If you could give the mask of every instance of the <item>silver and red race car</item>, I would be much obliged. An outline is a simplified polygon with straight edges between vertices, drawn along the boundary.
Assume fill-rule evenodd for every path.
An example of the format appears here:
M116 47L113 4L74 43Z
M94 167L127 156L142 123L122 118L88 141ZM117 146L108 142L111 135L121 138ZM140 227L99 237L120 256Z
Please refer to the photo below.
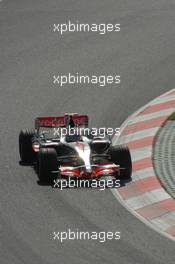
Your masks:
M111 140L107 134L104 138L98 135L92 135L91 130L88 126L88 116L71 113L60 117L39 117L35 119L35 129L31 131L27 130L21 130L19 137L19 151L22 165L26 164L37 165L39 178L41 182L52 181L56 178L72 177L82 179L98 179L101 177L113 176L117 179L131 179L132 165L130 152L127 146L123 145L113 146Z

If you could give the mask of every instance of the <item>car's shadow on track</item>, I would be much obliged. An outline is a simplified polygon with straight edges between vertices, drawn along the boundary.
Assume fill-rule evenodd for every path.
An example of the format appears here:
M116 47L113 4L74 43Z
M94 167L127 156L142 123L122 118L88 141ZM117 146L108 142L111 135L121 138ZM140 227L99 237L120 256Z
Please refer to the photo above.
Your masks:
M27 167L25 166L33 168L34 171L37 177L37 180L36 181L38 185L43 186L51 186L53 185L53 181L49 181L45 182L40 181L39 177L38 176L38 168L37 164L30 163L26 163L19 161L19 165L22 166L23 166Z
M103 181L103 185L99 180L99 182L97 181L95 185L89 181L88 181L82 185L80 185L80 181L75 182L74 184L69 186L70 185L66 184L66 180L62 186L60 181L59 183L57 180L44 182L42 180L42 182L38 180L37 183L40 186L50 186L54 189L61 189L59 190L68 189L101 189L99 190L108 189L114 189L121 188L127 185L127 183L131 182L133 180L131 179L125 180L121 180L120 182L120 186L116 186L116 180L112 178L110 186L106 183L108 182Z

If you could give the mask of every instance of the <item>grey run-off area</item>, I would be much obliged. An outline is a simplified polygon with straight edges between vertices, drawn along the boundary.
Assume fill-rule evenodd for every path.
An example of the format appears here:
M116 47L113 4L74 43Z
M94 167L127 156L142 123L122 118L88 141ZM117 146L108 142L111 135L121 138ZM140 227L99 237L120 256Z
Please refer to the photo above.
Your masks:
M157 135L157 136L153 153L154 165L156 173L160 180L162 184L169 194L174 198L175 198L175 112L167 121L164 126L160 129Z

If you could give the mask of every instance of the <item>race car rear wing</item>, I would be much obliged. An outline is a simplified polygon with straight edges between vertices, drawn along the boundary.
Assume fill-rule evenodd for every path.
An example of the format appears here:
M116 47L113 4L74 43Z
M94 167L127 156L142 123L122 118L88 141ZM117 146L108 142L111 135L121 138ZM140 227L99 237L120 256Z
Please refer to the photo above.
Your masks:
M35 129L39 130L39 127L65 127L67 126L67 122L70 117L73 121L75 125L75 126L80 127L88 127L88 117L87 115L71 114L65 114L64 116L58 117L37 117L35 120Z

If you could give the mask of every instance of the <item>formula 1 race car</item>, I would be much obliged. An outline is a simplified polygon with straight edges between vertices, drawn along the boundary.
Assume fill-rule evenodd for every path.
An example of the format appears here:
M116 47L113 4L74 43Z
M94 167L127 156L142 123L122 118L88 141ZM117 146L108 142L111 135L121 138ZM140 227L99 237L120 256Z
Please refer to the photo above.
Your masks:
M39 117L35 119L35 129L31 131L27 130L21 130L19 137L19 151L22 165L32 164L31 165L36 164L38 169L38 175L41 182L52 181L57 178L71 177L85 179L97 179L103 176L111 176L117 179L131 179L132 167L130 152L126 145L113 146L111 140L107 135L103 139L98 135L92 135L88 126L88 115L71 114L73 113L59 117Z

